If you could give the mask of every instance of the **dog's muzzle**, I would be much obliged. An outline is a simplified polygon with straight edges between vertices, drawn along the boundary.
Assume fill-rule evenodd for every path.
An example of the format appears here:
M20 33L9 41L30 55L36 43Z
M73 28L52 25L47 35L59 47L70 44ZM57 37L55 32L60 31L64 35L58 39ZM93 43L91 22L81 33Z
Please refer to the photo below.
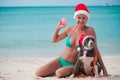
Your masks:
M93 47L94 43L91 39L88 44L88 47Z

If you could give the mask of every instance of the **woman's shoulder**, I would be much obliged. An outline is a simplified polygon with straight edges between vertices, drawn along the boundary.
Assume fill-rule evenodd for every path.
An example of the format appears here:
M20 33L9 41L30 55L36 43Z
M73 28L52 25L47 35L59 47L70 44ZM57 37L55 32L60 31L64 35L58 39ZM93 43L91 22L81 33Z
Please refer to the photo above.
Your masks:
M95 35L95 31L93 27L89 26L87 26L87 31L86 29L87 32L86 33L90 34Z
M68 30L72 30L74 27L75 26L71 26L67 27Z
M87 31L94 32L94 28L90 26L87 26Z
M91 26L87 26L87 27L89 30L93 30L95 29Z
M66 29L68 33L71 33L73 31L74 27L75 26L68 26L70 27L66 27L68 28Z

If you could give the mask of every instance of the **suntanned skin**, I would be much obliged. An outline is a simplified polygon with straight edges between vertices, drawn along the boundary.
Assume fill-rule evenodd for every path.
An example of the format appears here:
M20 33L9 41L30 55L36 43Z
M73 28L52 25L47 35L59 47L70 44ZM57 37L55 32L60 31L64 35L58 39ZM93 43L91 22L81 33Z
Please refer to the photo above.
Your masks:
M96 35L94 29L91 27L86 26L87 20L88 22L88 18L87 16L83 14L78 14L80 15L77 15L75 19L77 24L75 25L77 26L70 26L67 28L62 32L61 33L59 32L62 27L63 29L63 25L59 22L53 34L51 41L54 43L58 42L64 39L69 35L71 35L70 40L70 42L74 45L78 45L78 42L79 38L78 38L82 33L87 34L89 34L95 37L96 40ZM36 71L36 75L40 77L44 77L54 74L56 74L57 77L65 77L71 75L73 70L74 66L62 67L61 66L58 59L60 57L58 57L54 59L42 66ZM76 49L72 49L72 48L66 46L65 50L60 54L61 57L67 61L72 63L76 63L77 59L77 57L78 53ZM95 53L98 54L98 60L102 69L103 69L103 72L104 76L108 76L108 75L107 71L105 67L102 59L98 49L97 46L97 42L95 42Z

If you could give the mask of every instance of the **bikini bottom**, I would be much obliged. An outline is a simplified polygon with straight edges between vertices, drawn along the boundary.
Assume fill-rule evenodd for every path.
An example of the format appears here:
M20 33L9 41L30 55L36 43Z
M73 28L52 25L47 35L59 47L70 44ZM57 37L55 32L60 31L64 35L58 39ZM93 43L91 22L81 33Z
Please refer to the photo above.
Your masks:
M62 67L73 66L75 66L75 63L72 63L67 61L61 57L58 58L58 59Z

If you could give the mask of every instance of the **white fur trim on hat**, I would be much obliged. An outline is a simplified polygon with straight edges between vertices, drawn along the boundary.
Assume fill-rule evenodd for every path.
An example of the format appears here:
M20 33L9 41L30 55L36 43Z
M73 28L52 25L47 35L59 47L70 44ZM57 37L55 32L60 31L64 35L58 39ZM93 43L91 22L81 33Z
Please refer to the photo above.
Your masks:
M80 11L76 11L74 14L74 20L78 14L83 14L87 16L89 20L90 15L87 11L83 10L78 10Z

